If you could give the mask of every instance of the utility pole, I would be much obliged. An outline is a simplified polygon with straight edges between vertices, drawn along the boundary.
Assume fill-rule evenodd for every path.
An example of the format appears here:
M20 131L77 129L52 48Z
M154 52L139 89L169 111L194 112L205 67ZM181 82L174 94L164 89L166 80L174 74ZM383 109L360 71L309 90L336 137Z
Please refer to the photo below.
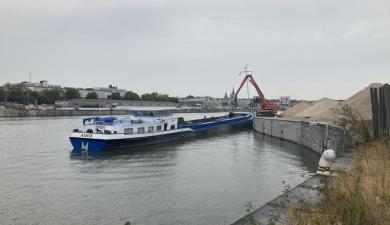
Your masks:
M27 99L28 97L27 102L28 107L30 104L30 90L28 85L27 88ZM31 84L31 72L29 72L29 84Z

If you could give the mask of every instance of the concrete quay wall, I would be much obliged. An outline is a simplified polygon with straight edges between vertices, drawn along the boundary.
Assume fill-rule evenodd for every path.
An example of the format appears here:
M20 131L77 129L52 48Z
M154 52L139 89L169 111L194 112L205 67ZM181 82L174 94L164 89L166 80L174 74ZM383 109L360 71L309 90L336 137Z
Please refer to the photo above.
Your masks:
M327 149L332 149L339 153L344 151L344 150L349 144L344 130L339 127L332 125L328 123L324 123L309 121L303 119L289 118L256 117L253 123L254 129L258 132L274 137L277 137L286 140L291 141L304 146L320 154Z

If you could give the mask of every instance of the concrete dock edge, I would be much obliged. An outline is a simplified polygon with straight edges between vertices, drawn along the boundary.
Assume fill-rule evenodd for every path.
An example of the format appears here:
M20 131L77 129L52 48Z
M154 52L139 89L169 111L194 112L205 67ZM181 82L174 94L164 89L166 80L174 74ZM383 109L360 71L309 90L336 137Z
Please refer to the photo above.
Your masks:
M321 155L325 149L332 149L336 151L337 157L333 169L338 168L344 168L351 164L352 161L353 149L348 148L350 143L343 129L328 123L324 123L309 121L304 119L290 118L282 118L256 117L253 122L254 131L267 135L296 143L306 147L311 150ZM310 208L318 206L325 197L321 191L325 186L329 177L318 175L314 175L290 190L286 190L285 193L279 196L257 209L236 221L231 225L248 225L269 224L270 219L277 217L281 221L289 221L286 208Z

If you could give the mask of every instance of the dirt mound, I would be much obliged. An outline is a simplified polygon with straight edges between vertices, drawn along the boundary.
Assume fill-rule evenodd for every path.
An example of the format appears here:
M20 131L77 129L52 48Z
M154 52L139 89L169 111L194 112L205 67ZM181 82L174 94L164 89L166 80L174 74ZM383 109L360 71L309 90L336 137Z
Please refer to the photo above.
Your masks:
M280 114L283 117L293 117L299 113L311 107L313 104L312 102L304 101L302 101L290 108L284 112Z
M335 111L340 111L344 105L348 105L358 110L361 115L363 119L368 120L372 119L371 105L370 88L373 87L377 88L383 86L383 84L378 83L374 83L369 85L369 86L358 92L344 101L341 101L325 98L313 103L307 102L302 102L296 105L280 115L285 116L283 117L289 116L294 117L309 118L321 121L335 122L336 118Z
M342 101L335 100L326 98L323 98L314 104L314 105L307 109L295 115L297 117L302 117L325 121L333 121L334 119L333 113L332 109L340 107L342 105Z
M378 88L384 85L379 83L378 83L374 83L369 85L369 86L358 92L346 100L344 103L358 110L361 115L363 119L368 120L372 119L371 103L370 90L371 86L372 87Z

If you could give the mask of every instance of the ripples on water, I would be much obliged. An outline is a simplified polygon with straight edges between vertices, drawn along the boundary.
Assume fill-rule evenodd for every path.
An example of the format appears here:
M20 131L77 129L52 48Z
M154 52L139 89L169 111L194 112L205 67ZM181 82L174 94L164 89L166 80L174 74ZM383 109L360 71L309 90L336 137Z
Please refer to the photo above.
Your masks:
M1 159L0 170L0 224L123 224L127 221L140 225L163 224L169 225L190 224L194 225L211 224L229 224L245 214L245 203L252 200L254 207L260 206L280 194L284 189L282 180L293 186L315 172L319 156L297 145L268 137L249 130L218 134L189 141L128 151L124 150L107 152L103 154L84 156L79 152L72 152L68 138L69 132L80 124L82 118L50 118L0 119L0 155Z

